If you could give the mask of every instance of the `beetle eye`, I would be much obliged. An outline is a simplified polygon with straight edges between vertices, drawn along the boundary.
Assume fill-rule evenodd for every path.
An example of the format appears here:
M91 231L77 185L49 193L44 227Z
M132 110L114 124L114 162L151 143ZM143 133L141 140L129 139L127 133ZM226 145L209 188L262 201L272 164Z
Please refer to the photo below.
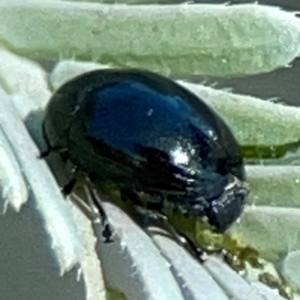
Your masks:
M230 181L227 185L222 195L215 200L211 201L210 206L206 213L209 219L210 223L214 225L218 230L223 231L227 229L229 225L233 223L240 215L245 205L245 201L249 191L247 184L246 184L235 177L232 177Z

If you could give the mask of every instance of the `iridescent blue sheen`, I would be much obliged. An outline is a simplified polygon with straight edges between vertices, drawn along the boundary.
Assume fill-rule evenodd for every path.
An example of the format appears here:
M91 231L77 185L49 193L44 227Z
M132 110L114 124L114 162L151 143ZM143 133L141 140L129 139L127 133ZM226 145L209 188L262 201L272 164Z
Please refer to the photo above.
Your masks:
M95 71L81 75L62 86L53 96L47 108L44 123L44 132L50 148L60 152L67 151L69 160L81 171L87 174L91 180L108 180L117 184L123 192L130 191L139 194L155 195L153 202L155 209L163 212L166 203L171 203L175 210L201 218L206 216L213 225L221 230L225 229L239 216L243 209L247 193L243 183L245 179L244 167L239 146L231 131L221 117L193 93L167 78L151 72L139 70L120 70L110 69ZM151 206L151 197L146 197L150 208ZM161 200L157 203L157 194Z

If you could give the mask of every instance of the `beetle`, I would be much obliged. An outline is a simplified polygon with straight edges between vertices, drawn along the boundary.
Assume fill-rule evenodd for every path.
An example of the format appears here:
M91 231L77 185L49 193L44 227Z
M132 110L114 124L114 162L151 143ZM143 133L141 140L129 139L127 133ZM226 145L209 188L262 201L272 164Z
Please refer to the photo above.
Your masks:
M91 182L108 180L115 183L124 194L136 195L134 205L146 206L150 210L164 213L167 208L197 218L206 218L216 230L223 231L239 217L243 210L248 192L245 183L245 170L239 145L228 125L210 106L192 92L167 77L146 70L130 69L103 69L88 72L74 78L63 85L54 93L46 108L43 123L43 130L48 149L46 153L57 152L70 161L77 169L88 177Z

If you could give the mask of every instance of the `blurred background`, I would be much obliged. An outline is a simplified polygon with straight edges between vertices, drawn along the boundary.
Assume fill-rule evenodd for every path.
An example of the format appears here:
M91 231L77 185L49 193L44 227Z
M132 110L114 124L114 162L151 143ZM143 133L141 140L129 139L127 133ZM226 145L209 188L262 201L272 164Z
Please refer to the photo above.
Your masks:
M201 76L191 78L192 81L197 82L200 80L205 80L206 84L215 84L216 88L232 88L232 91L236 93L248 94L253 96L257 96L263 99L275 98L279 101L289 105L300 106L300 57L291 64L291 68L286 68L263 74L232 78L205 77ZM260 0L259 3L262 4L276 6L288 11L297 12L299 11L300 16L300 0ZM221 4L226 2L223 0L209 0L203 1L195 0L194 3L202 3ZM250 3L254 3L255 1L232 0L234 1L227 1L233 4ZM171 3L179 3L182 1L173 0L169 1L165 0L164 3L168 2Z

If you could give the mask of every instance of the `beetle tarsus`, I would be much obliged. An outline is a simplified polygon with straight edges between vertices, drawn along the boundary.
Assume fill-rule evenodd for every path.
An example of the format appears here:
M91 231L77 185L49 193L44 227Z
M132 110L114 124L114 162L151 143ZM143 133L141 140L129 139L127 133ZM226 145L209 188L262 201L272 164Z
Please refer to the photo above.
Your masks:
M104 226L104 227L102 231L102 235L104 239L104 243L112 243L113 241L112 237L113 235L112 231L110 227L109 223L106 223Z

